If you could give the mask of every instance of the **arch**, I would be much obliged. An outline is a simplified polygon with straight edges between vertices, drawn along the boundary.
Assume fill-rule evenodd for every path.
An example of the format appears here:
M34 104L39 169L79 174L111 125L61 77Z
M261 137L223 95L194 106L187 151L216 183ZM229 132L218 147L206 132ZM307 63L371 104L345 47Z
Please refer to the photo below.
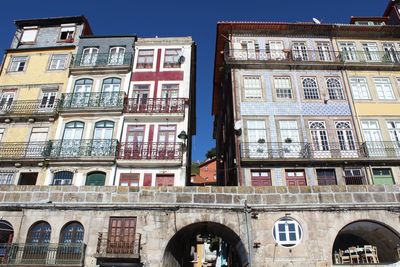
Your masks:
M339 78L333 77L331 77L326 79L326 83L328 91L329 97L329 99L343 100L344 99L344 95L341 83Z
M102 92L118 92L120 89L121 82L121 78L115 77L104 78L102 85Z
M333 262L336 263L335 256L340 250L345 251L348 247L353 246L362 248L366 245L371 245L377 247L377 254L379 259L379 263L386 264L394 263L400 261L400 256L397 250L400 243L400 235L396 230L385 224L377 221L369 220L358 220L345 225L338 233L334 241L332 249L332 254Z
M84 228L82 224L80 222L76 221L70 221L64 225L60 232L59 241L59 243L63 243L61 244L68 243L68 244L72 243L76 244L77 243L83 243L84 233Z
M104 172L99 171L95 171L87 174L86 182L85 185L99 186L103 186L105 185L106 173Z
M39 221L35 223L29 228L27 235L26 242L26 243L30 244L34 243L43 244L41 243L46 243L46 244L50 242L51 232L51 228L50 224L45 221Z
M239 236L230 228L222 224L208 221L198 222L186 226L180 229L169 241L164 252L162 267L179 267L194 266L189 264L193 259L197 257L196 248L199 245L204 247L209 246L207 250L208 251L216 249L219 251L218 255L214 252L214 256L210 255L212 257L216 260L217 256L222 261L228 261L232 263L231 267L243 267L248 265L248 255L245 247ZM206 245L206 239L212 245Z
M4 220L0 220L0 243L11 243L13 238L14 233L13 226L9 222Z

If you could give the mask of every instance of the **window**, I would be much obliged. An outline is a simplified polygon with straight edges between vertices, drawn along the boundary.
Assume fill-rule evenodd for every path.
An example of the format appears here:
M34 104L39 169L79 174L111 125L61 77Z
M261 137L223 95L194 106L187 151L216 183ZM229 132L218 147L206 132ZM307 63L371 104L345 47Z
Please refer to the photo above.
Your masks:
M90 48L85 48L82 53L81 66L91 66L95 65L97 60L98 54L98 48L92 47L88 47Z
M364 137L364 138L366 145L366 151L369 157L377 157L386 156L386 150L381 133L380 128L378 121L374 120L362 120L361 122L362 130Z
M262 97L261 79L260 76L245 76L243 77L244 97L247 99L261 99Z
M294 42L292 46L293 60L298 61L308 61L307 48L305 42Z
M354 99L361 100L366 99L370 99L370 95L368 87L366 78L350 78L350 85L353 95Z
M114 107L120 105L122 105L122 97L120 97L120 95L121 79L117 78L110 78L103 80L103 83L101 97L101 103L103 107Z
M0 184L12 184L14 179L15 173L11 172L0 172Z
M330 46L328 42L317 42L317 48L319 59L322 61L331 61L332 59L331 51Z
M36 41L36 37L38 32L38 28L34 26L35 27L24 27L22 35L20 41L22 43L33 43Z
M106 173L102 172L91 172L93 173L89 173L87 176L85 185L98 186L103 186L105 185Z
M391 170L390 168L374 168L372 169L373 175L373 180L374 184L394 184L392 171Z
M181 63L180 61L181 53L181 49L166 49L165 52L164 63L163 67L166 68L179 68Z
M71 172L69 171L61 171L55 173L53 179L53 184L51 185L71 185L72 183L73 175L75 175Z
M396 121L388 121L386 122L387 126L388 129L390 134L391 140L391 141L396 142L400 142L400 121L398 120Z
M179 94L179 84L164 84L162 85L161 96L161 100L160 111L163 112L177 112L183 109L181 102L178 100Z
M121 173L120 176L120 186L139 186L139 180L140 174L138 173Z
M38 177L38 173L36 172L23 172L25 173L20 173L20 175L18 185L36 185L37 177Z
M281 144L279 145L282 150L283 148L282 154L285 158L289 158L292 157L296 158L301 157L302 145L300 142L300 140L297 121L293 120L294 121L284 120L279 122L280 140Z
M63 105L67 105L70 104L70 107L85 107L89 105L90 93L92 88L93 82L93 80L89 79L78 79L80 80L76 80L73 93L69 103L68 99L64 100L64 101Z
M132 254L135 249L136 243L135 245L136 225L136 217L111 217L109 222L108 237L107 242L105 241L103 242L107 244L106 252L110 254Z
M59 40L69 42L73 42L74 35L75 29L75 25L62 25L61 29L60 34Z
M4 128L0 128L0 143L2 139L4 134Z
M363 43L362 46L364 52L365 60L375 62L380 60L380 58L377 45L376 43Z
M327 88L329 96L329 99L336 100L341 100L345 99L344 96L343 89L340 80L337 78L327 78L326 80Z
M396 52L395 44L393 43L384 43L383 46L384 53L383 57L383 61L388 62L398 62L400 61L400 57L397 51Z
M314 150L319 151L328 151L329 149L329 145L327 132L325 124L325 122L321 121L311 121L313 122L309 122L310 131Z
M136 68L141 69L150 69L153 67L154 51L155 50L139 50L138 53L137 63Z
M268 54L270 54L271 59L274 60L279 60L286 59L286 56L284 52L283 53L284 46L282 41L271 41L268 43L266 43L266 47L265 47L267 55Z
M64 54L54 54L56 55L52 55L51 58L49 68L49 70L61 70L65 69L68 57L68 55Z
M176 125L159 125L158 132L157 156L158 159L174 159L176 154L176 151L178 148L177 144L175 144L176 130Z
M7 111L11 108L13 101L13 100L15 96L15 92L13 91L3 91L0 98L0 112L2 111L6 112Z
M344 42L339 44L341 50L342 60L347 61L356 61L357 59L356 47L354 43L350 42Z
M51 232L51 228L49 224L47 222L41 221L43 222L38 222L31 226L29 230L28 231L26 243L31 244L48 244L50 241ZM47 250L41 252L47 254ZM37 251L41 251L39 250L37 248L33 250Z
M81 223L77 222L68 222L62 229L60 235L60 244L79 244L83 243L84 232L84 228ZM62 250L62 247L60 247L60 250Z
M333 169L318 169L316 170L318 185L335 185L337 184L336 179L335 170Z
M290 218L286 217L284 217L275 222L273 229L273 237L278 244L287 247L292 247L300 243L302 236L302 229L299 223L296 221Z
M174 174L157 174L156 177L156 186L174 186Z
M350 169L344 169L344 176L346 185L360 185L365 184L364 174L363 173L362 169L358 168L354 168Z
M274 77L274 82L276 93L277 98L288 99L292 99L292 91L290 77Z
M28 57L26 56L14 56L16 57L12 57L11 62L9 69L10 72L21 72L25 70L27 63Z
M272 186L272 183L270 170L251 170L251 185L254 186Z
M305 77L307 78L302 78L302 84L304 92L304 95L305 99L319 99L319 93L318 89L317 82L316 78L312 77Z
M124 64L125 48L123 47L111 47L109 51L109 55L108 64L111 65L122 65Z
M42 98L40 104L40 111L53 110L54 105L57 92L53 91L43 91L42 94Z
M335 122L335 126L338 140L339 140L339 144L340 148L341 151L350 150L355 150L356 148L355 146L355 142L352 129L351 128L351 123L348 121L338 121L340 122Z
M389 78L374 78L374 83L377 91L378 97L379 99L384 100L391 100L395 99L391 84Z

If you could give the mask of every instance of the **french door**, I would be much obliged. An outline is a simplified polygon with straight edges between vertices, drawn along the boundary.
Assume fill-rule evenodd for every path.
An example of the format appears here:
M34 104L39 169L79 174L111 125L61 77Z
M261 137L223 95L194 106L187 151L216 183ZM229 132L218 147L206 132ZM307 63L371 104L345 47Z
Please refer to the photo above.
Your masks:
M92 47L88 48L85 48L82 53L81 65L84 66L90 66L95 65L97 60L98 54L98 48Z
M111 217L109 223L109 229L108 234L107 247L106 251L110 254L133 254L135 246L136 221L136 217Z
M175 125L160 125L159 128L158 135L157 154L157 158L160 159L174 159L175 155L175 149L177 149L175 145L176 127Z
M243 149L247 150L247 156L251 158L267 158L269 155L267 141L267 134L265 126L265 121L258 120L247 121L247 136L248 140L247 147Z
M95 126L92 144L92 155L99 156L111 156L113 151L112 146L112 141L114 126L114 122L110 121L100 121L95 124Z
M293 60L298 61L308 61L307 47L306 47L305 43L301 42L294 42L292 46Z
M0 112L5 112L11 109L12 104L15 97L15 92L3 92L0 99Z
M325 122L321 121L316 121L312 122L309 122L309 124L311 136L313 148L313 156L316 158L325 158L330 157L330 150L327 131L326 128Z
M283 43L282 41L271 41L269 42L270 56L272 60L281 60L285 59L285 55L283 51L284 48Z
M286 176L286 180L287 186L305 186L306 184L306 179L304 170L288 170L286 171L285 172Z
M81 147L81 140L83 132L84 127L84 123L80 122L70 122L65 125L65 127L62 141L61 145L60 154L61 156L65 156L72 157L81 155L84 151L85 148Z
M345 61L356 61L357 59L357 53L356 48L354 43L340 43L340 46L342 54L342 59Z
M297 121L279 121L280 134L281 140L282 156L286 158L298 158L302 155L300 155L302 149L299 135Z
M43 92L42 94L42 98L39 107L39 111L42 112L50 112L54 110L54 106L57 93L58 92Z
M108 63L110 65L122 65L124 62L125 48L123 47L112 47L111 49L110 47Z
M162 86L161 97L161 102L162 100L161 107L161 111L166 112L176 112L178 109L178 103L179 85L177 84L166 84Z
M144 151L143 144L144 139L145 127L144 125L132 125L128 126L127 131L126 142L124 150L124 159L140 159L144 156L145 156L148 151Z
M26 152L26 156L29 157L40 157L44 156L43 153L45 148L44 144L47 139L47 136L49 129L44 127L42 128L32 128L31 134L29 140L29 141Z
M150 108L148 97L149 97L149 85L135 85L133 90L132 93L132 101L129 108L134 112L148 112L152 110L150 109L154 109L154 107Z
M356 145L352 130L351 123L347 121L338 121L340 122L335 122L335 126L336 130L337 138L339 142L340 154L341 157L356 157L358 156L358 152L356 150Z
M368 156L373 157L381 157L386 156L386 151L381 133L378 122L373 120L369 121L362 121L362 126L364 138L366 145Z

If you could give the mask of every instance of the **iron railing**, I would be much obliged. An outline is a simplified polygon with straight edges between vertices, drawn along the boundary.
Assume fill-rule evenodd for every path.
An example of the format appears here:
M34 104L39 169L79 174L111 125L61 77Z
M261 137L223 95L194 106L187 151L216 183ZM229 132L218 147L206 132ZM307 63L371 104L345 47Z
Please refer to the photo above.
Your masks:
M259 50L237 49L229 49L225 51L225 59L238 60L280 61L295 62L334 62L338 63L349 62L362 62L388 64L400 64L400 52L390 51L339 51L317 50L291 50L287 49L279 50Z
M363 176L346 176L344 177L346 185L362 185L367 184L366 181L365 177Z
M99 232L98 235L98 239L96 251L96 257L107 258L107 257L114 258L140 258L141 234L137 233L131 236L123 236L119 237L117 236L113 238L108 236L110 235L106 232Z
M128 113L183 113L185 109L185 98L151 98L143 99L137 98L129 98L126 103L124 111Z
M6 103L0 106L0 116L25 116L34 115L39 116L43 115L47 116L51 116L55 115L57 110L58 100L56 100L52 103L43 102L42 100L15 100L10 103Z
M132 57L132 53L128 52L118 53L114 54L106 53L93 53L83 54L81 53L73 55L73 59L71 62L71 68L80 68L103 67L110 67L127 66L131 66Z
M363 146L359 146L359 144L353 141L349 141L345 142L314 142L310 143L311 152L310 154L312 159L323 158L343 159L358 158L362 158L366 156L364 151Z
M367 156L370 158L400 158L400 142L384 141L376 142L372 142L368 141L363 143L363 146Z
M182 160L183 154L183 143L153 143L141 142L143 143L135 142L126 142L124 143L120 143L118 147L118 151L117 158L123 160Z
M48 146L48 142L46 141L44 142L6 142L0 143L0 159L40 159L46 157L44 152Z
M79 243L76 244L72 243L59 244L55 243L41 244L15 244L0 244L0 265L12 266L13 265L25 265L39 266L54 265L72 265L83 266L85 253L85 244Z
M86 110L90 109L103 110L112 108L122 109L124 101L124 91L118 92L108 92L94 93L90 92L86 93L63 93L60 101L59 110L63 111L72 110Z
M52 140L48 141L48 145L45 149L44 154L47 157L51 159L62 158L95 158L93 157L102 158L111 157L115 158L117 146L117 139L65 139L63 140Z

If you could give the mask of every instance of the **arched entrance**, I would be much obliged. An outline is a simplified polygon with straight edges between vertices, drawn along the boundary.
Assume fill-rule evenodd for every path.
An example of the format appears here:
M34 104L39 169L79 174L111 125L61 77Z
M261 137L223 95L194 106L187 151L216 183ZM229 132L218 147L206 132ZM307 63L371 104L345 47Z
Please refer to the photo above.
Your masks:
M344 253L351 247L356 247L360 262L361 264L365 255L364 246L371 246L376 248L376 254L380 264L388 264L400 261L399 248L400 250L400 234L393 229L381 223L367 220L361 220L348 224L340 230L334 242L332 252L333 258L333 262L337 264L341 264L340 257L338 257L339 253ZM354 262L356 261L356 257Z
M12 225L8 222L4 220L0 220L0 242L1 244L10 243L12 242L14 232L13 229Z
M246 250L243 243L238 235L232 230L226 226L218 223L210 222L199 222L184 227L177 232L171 239L168 244L164 253L163 262L163 267L192 267L203 266L202 262L206 261L212 264L218 262L219 266L226 267L245 267L248 263L248 258Z

